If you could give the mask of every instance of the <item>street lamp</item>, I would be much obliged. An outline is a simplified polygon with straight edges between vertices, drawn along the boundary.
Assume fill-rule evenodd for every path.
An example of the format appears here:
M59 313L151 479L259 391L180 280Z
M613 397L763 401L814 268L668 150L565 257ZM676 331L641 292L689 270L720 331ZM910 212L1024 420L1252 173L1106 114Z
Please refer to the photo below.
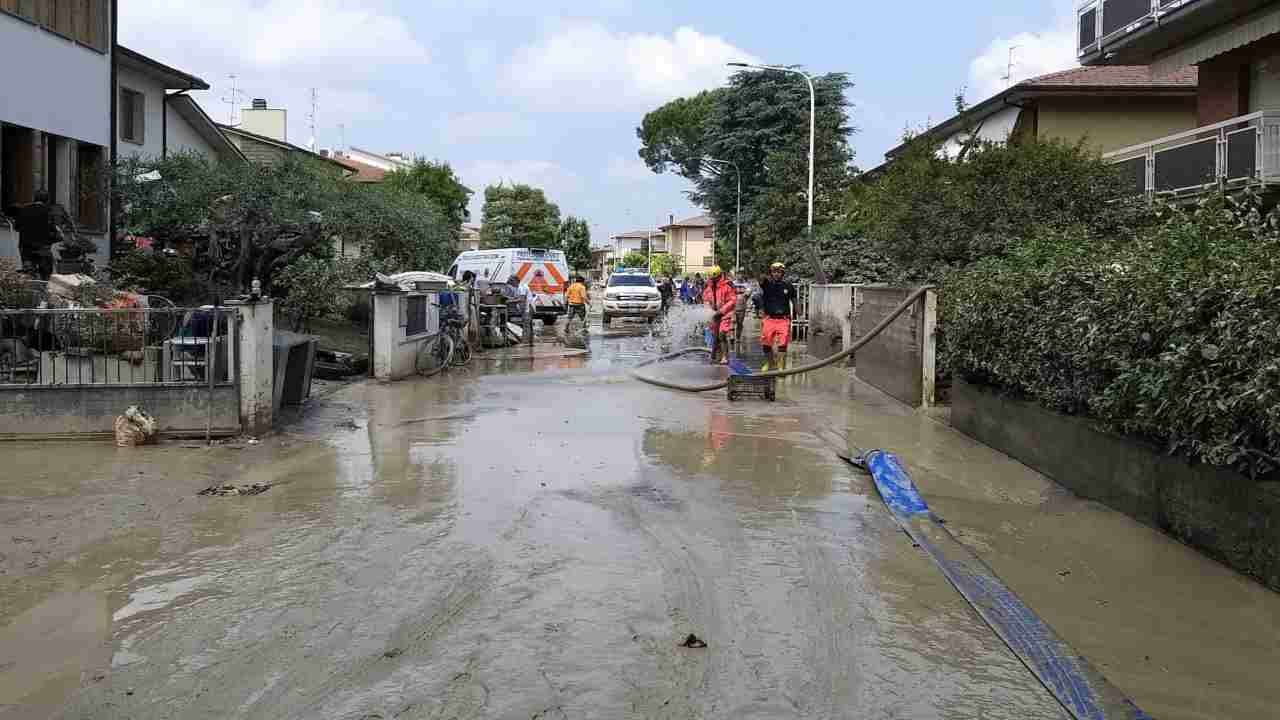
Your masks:
M814 153L816 122L816 94L812 77L805 71L790 67L775 65L764 65L733 62L726 64L731 67L750 68L764 70L771 70L796 74L803 76L807 81L810 91L810 129L809 152L808 195L808 216L807 227L810 238L812 238L814 195Z
M736 235L735 244L735 272L741 272L740 247L740 224L741 202L741 174L739 166L735 162L709 157L705 157L703 161L715 164L726 164L732 166L735 170L737 178L737 203L735 219L735 231Z

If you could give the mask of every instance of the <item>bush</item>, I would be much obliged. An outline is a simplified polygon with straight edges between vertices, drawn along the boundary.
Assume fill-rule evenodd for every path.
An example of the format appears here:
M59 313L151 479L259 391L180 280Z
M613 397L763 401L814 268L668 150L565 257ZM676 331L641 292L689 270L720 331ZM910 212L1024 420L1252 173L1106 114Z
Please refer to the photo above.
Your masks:
M1083 228L1096 235L1109 235L1140 224L1147 211L1145 202L1115 202L1125 192L1116 171L1082 145L1068 145L1058 141L1025 141L1007 144L982 143L972 147L962 162L939 157L937 144L921 140L910 144L877 181L854 188L849 197L849 208L879 250L916 279L938 279L949 270L1012 251L1023 239L1046 230L1074 231Z
M1106 429L1159 442L1172 452L1217 465L1230 466L1256 477L1280 468L1280 277L1280 213L1261 214L1255 197L1239 202L1217 199L1189 209L1162 208L1155 225L1099 243L1084 228L1048 230L999 257L985 259L950 274L944 286L941 325L945 328L948 366L962 378L1012 391L1060 411L1090 416Z
M109 272L111 283L116 289L162 295L180 305L189 300L201 300L198 283L195 278L191 258L158 254L133 249L119 253L112 259Z
M341 289L347 284L366 280L373 275L357 261L346 259L335 260L308 255L303 255L294 260L276 277L276 285L287 293L281 302L282 309L287 313L294 331L305 332L311 319L336 318L348 309L354 297Z

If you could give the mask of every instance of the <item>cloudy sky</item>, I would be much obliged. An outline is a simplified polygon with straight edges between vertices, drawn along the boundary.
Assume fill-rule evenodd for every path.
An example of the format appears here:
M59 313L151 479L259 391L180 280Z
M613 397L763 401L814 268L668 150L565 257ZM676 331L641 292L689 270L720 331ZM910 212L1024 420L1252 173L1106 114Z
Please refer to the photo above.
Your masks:
M685 199L686 182L676 176L652 174L638 158L635 130L644 113L671 98L723 84L731 60L805 65L814 72L846 71L853 80L856 162L865 169L879 164L907 127L917 127L950 117L954 93L963 86L975 103L1004 87L1009 46L1016 44L1014 80L1073 66L1071 0L890 3L840 1L775 3L705 1L690 3L627 0L121 0L119 41L135 50L196 75L215 87L198 98L215 120L227 122L232 73L242 94L239 105L257 96L289 111L289 140L304 145L310 136L310 89L318 90L317 141L322 148L349 145L382 152L395 151L447 160L478 195L487 184L503 180L538 184L567 213L588 218L595 239L697 212Z

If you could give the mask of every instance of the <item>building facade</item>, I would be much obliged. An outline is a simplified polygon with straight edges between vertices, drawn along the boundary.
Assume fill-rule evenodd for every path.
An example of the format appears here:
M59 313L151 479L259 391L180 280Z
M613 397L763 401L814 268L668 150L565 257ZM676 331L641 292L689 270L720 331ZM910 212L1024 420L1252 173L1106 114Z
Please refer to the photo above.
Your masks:
M1080 62L1091 68L1137 63L1150 65L1153 74L1165 74L1190 65L1200 73L1196 99L1196 126L1182 132L1165 134L1156 128L1143 128L1145 137L1129 146L1107 154L1108 159L1123 167L1136 192L1177 196L1219 187L1231 188L1280 183L1280 4L1259 0L1090 0L1078 6L1077 45Z
M18 258L17 236L9 220L19 206L32 202L38 193L48 193L51 201L62 206L77 224L82 237L93 242L97 249L95 260L101 266L109 258L109 174L112 140L112 43L114 19L110 0L86 0L74 3L55 3L48 0L0 0L0 67L7 68L0 106L0 256Z
M670 239L670 251L677 259L677 266L682 274L691 275L697 273L705 275L716 264L715 251L716 226L714 221L709 215L703 214L675 222L661 228Z

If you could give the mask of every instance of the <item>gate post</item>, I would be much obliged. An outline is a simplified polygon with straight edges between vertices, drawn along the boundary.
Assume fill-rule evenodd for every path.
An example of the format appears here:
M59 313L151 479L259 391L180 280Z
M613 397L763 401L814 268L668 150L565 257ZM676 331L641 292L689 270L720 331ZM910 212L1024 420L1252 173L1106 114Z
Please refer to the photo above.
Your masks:
M256 300L232 300L224 303L239 310L239 386L241 431L249 434L260 435L271 429L273 419L274 379L273 359L274 319L274 303L269 297Z
M921 300L923 305L921 332L922 388L922 407L931 409L936 403L936 390L937 306L938 298L936 290L929 290Z

